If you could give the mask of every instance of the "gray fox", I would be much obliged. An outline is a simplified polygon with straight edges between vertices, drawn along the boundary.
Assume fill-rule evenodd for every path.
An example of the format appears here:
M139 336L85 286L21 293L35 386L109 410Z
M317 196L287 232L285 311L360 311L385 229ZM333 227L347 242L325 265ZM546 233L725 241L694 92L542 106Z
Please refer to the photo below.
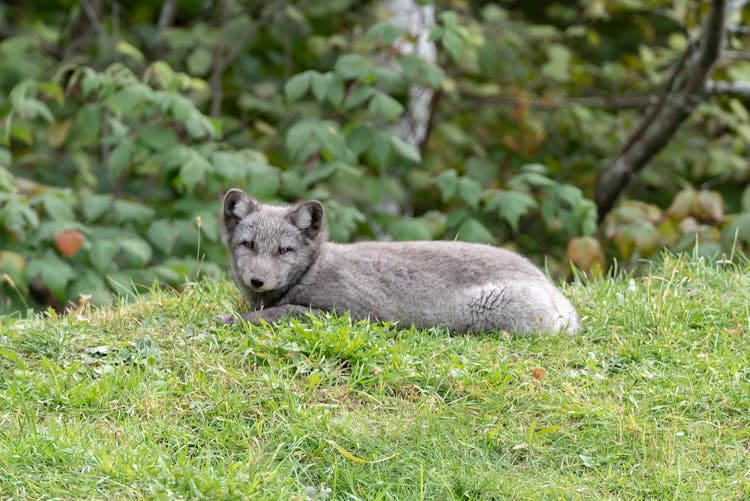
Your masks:
M274 322L287 315L297 315L316 310L350 313L351 318L398 322L420 328L443 326L454 332L479 332L496 329L526 334L542 331L576 332L580 327L576 310L543 273L526 259L510 251L486 245L453 241L374 242L340 244L328 242L323 207L319 201L309 201L292 206L263 205L238 189L232 189L225 195L221 217L222 241L229 251L231 273L237 285L254 310L240 315L250 323ZM233 322L233 315L224 315L219 318L226 323Z

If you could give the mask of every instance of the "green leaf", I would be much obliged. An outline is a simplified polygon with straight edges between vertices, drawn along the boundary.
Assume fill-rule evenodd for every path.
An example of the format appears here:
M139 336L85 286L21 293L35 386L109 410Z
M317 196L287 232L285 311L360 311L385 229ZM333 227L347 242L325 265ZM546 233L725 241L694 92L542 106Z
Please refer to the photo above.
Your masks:
M432 88L437 89L441 88L444 80L445 80L445 74L442 68L437 65L430 62L425 61L424 70L422 76L424 79Z
M113 205L113 196L106 194L94 194L84 196L81 201L81 206L82 212L86 221L90 222L94 221L110 211Z
M734 217L728 225L724 229L721 234L721 238L725 249L728 250L734 249L738 243L748 245L750 244L750 212L743 212ZM741 244L738 248L742 248Z
M329 88L334 82L334 77L332 73L328 73L322 74L318 72L311 72L312 75L311 80L311 88L313 95L318 102L321 103L325 100L329 92Z
M564 45L555 43L550 45L547 49L548 61L542 67L542 73L549 78L555 81L563 83L567 82L571 79L570 70L570 63L572 55L571 51Z
M458 27L457 20L457 16L455 12L451 11L445 11L441 13L440 18L444 27L447 29L454 29Z
M336 164L332 162L327 162L319 165L313 170L307 173L303 178L303 182L308 186L318 183L328 178L333 175L336 171Z
M26 276L28 281L40 280L43 285L50 289L57 298L61 299L65 297L65 290L67 285L76 275L72 267L66 262L60 258L49 256L51 257L39 258L30 261L26 269Z
M162 265L151 268L156 275L160 282L176 285L183 281L188 275L186 274L182 274L177 271L173 267Z
M101 130L102 115L101 108L96 104L85 104L76 112L76 121L74 130L76 133L79 144L84 145L90 145L97 141Z
M201 46L192 51L187 60L188 71L193 75L202 76L207 75L211 69L213 62L213 54L208 48Z
M452 210L446 215L445 224L448 227L454 227L459 225L464 220L469 217L469 211L464 207L459 207Z
M117 178L130 166L132 157L135 150L135 144L129 139L124 139L111 150L108 156L108 167L113 177Z
M235 182L242 179L245 175L245 165L242 157L243 156L235 152L230 152L221 151L215 152L211 155L211 161L216 171L224 178L230 181Z
M57 83L49 81L45 81L43 82L38 82L39 91L45 95L57 104L63 105L65 101L65 92L61 86Z
M174 227L174 231L177 238L177 245L182 245L188 247L194 247L198 242L199 236L199 232L194 220L186 218L182 219L174 219L172 222ZM195 211L200 210L201 205L197 205L193 210ZM182 211L187 212L187 208L180 210Z
M176 230L172 222L167 219L159 219L152 222L145 235L154 247L165 255L171 254L177 240Z
M26 98L24 101L24 111L26 115L35 118L40 117L48 123L54 122L54 117L50 109L45 103L33 98Z
M546 165L539 163L530 163L528 164L524 164L521 168L521 173L534 173L542 175L546 175L550 172Z
M346 138L340 132L336 123L331 121L325 121L321 123L321 127L316 128L314 132L314 136L318 143L321 155L324 160L330 161L337 160L354 162L351 152L347 149Z
M117 241L118 250L122 251L123 257L126 267L135 268L141 268L148 264L152 256L152 247L145 241L138 237L127 237Z
M337 75L334 75L329 84L327 90L326 97L330 104L336 107L340 106L344 97L344 83L341 77Z
M750 212L750 185L747 185L743 191L741 198L741 207L744 212Z
M377 41L385 45L391 45L401 36L402 32L401 28L387 21L380 21L368 29L366 36L372 40Z
M258 163L259 164L252 164L248 166L250 180L247 189L248 193L257 198L262 199L269 199L274 197L278 192L280 185L280 171L272 166Z
M142 99L141 95L133 90L132 88L126 87L113 94L107 98L106 102L113 114L119 118L122 118L129 114Z
M31 126L29 123L14 121L10 126L9 130L10 134L14 139L29 145L33 144L34 140L33 131Z
M43 194L40 198L45 211L48 217L54 220L71 221L75 220L73 209L74 201L70 193L61 192L61 191L50 190Z
M404 78L404 75L399 71L394 68L388 67L379 67L374 70L374 83L375 81L380 89L397 89L403 86L407 83Z
M545 188L558 185L555 181L540 173L530 171L528 172L523 172L507 181L506 186L517 191L522 191L531 188Z
M457 233L457 237L462 240L479 243L484 243L488 244L494 242L494 237L486 227L480 222L473 218L469 218L462 222Z
M25 240L28 231L39 227L39 217L36 210L32 209L25 198L11 192L2 196L3 202L0 206L0 224L4 225L5 229L18 236L21 241Z
M202 114L198 110L194 110L184 122L185 127L191 139L215 138L221 135L221 122L217 119L210 119Z
M28 287L27 280L25 275L26 263L25 257L19 253L8 250L0 250L0 277L4 275L9 276L15 284L15 287L19 290L25 293ZM0 283L5 280L4 278Z
M455 32L451 30L445 30L441 39L441 43L450 54L454 61L460 61L464 45L463 39Z
M520 218L537 207L537 203L533 197L523 192L498 190L489 198L485 206L485 210L497 212L498 217L506 221L510 226L514 232L517 231Z
M340 56L335 64L334 70L345 79L356 79L363 80L370 76L373 70L372 62L364 56L357 54L345 54L347 55Z
M445 202L451 199L456 194L458 186L458 176L455 170L451 169L443 172L434 178L434 182L437 184L441 191L442 202Z
M84 77L81 80L81 90L84 97L87 97L91 92L99 87L100 83L100 77L95 71L90 68L83 68Z
M220 231L218 219L214 210L205 209L194 214L193 220L197 220L200 219L200 231L208 241L214 242L219 241L220 235ZM274 195L278 188L279 182L277 181L276 189L274 191Z
M371 113L382 116L385 120L393 120L403 113L404 109L403 105L398 101L390 96L377 90L375 96L370 100L368 109Z
M0 147L0 168L7 168L11 166L12 160L12 156L10 150L4 147Z
M299 197L300 198L307 195L307 187L299 171L293 170L288 170L281 173L281 190L286 194L295 198Z
M96 270L102 273L112 270L116 268L114 257L118 249L115 243L110 239L96 239L91 242L91 246L88 252L89 259Z
M421 162L421 155L418 149L413 145L407 142L396 136L391 136L391 143L395 150L397 154L401 156L401 157L414 163L418 163Z
M127 56L132 58L141 63L144 59L144 55L138 48L122 39L121 39L116 42L116 50L119 54Z
M109 130L106 138L113 141L122 140L130 134L130 129L123 121L112 115L107 117L107 123Z
M477 210L479 203L482 188L481 186L476 180L463 176L458 181L458 195L471 207Z
M173 96L169 109L174 117L179 120L186 121L190 121L195 120L196 116L200 116L200 112L195 107L191 100L182 96Z
M578 187L570 185L564 184L560 184L554 188L556 191L559 198L567 202L572 206L576 206L584 199L582 191Z
M284 86L284 91L288 100L291 101L295 101L302 97L308 90L312 81L313 71L305 71L305 72L295 75L286 82Z
M315 129L321 126L320 120L310 119L303 119L292 126L286 133L286 147L292 160L299 162L304 161L318 149L317 142L315 136Z
M591 236L596 233L598 226L598 216L596 204L592 201L587 199L583 200L577 211L580 221L580 234L584 236Z
M346 137L348 146L358 155L367 150L373 143L375 132L371 126L367 125L359 125L348 131Z
M156 210L139 202L134 202L123 200L115 200L112 207L112 214L116 223L118 224L133 223L141 225L145 225L153 219Z
M90 297L94 305L107 305L112 302L113 296L103 277L91 270L87 270L81 275L74 279L68 290L68 297L74 299L78 299L82 294Z
M372 144L365 154L367 159L374 165L378 167L385 167L390 157L392 144L387 134L377 132L374 136Z
M120 295L126 295L135 292L136 288L134 283L134 278L132 273L126 272L113 271L107 273L105 276L108 284L110 288Z
M146 125L137 129L137 137L139 141L149 146L154 150L158 151L171 148L175 146L179 142L176 135L172 130L163 126L150 125Z
M403 241L416 240L431 240L434 236L434 226L430 221L420 218L398 218L390 222L387 227L387 233L397 240Z
M352 109L364 103L371 98L376 91L372 87L366 86L358 86L351 92L347 96L344 102L344 109Z
M181 184L191 193L197 184L205 181L206 173L211 170L211 163L202 155L194 149L186 149L186 159L180 169L179 174Z

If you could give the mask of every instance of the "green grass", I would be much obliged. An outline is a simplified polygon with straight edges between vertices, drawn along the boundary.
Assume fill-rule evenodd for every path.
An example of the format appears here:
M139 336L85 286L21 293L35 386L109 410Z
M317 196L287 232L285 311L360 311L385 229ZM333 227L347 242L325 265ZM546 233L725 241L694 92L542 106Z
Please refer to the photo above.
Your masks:
M23 321L7 319L0 326L0 496L22 499L222 498L228 499L750 499L750 268L746 265L709 265L702 261L670 257L649 276L571 285L565 289L583 317L585 329L577 336L512 337L502 333L462 336L366 323L353 324L346 318L313 318L264 327L224 327L211 318L238 307L238 296L232 284L208 282L189 287L181 294L159 290L133 304Z

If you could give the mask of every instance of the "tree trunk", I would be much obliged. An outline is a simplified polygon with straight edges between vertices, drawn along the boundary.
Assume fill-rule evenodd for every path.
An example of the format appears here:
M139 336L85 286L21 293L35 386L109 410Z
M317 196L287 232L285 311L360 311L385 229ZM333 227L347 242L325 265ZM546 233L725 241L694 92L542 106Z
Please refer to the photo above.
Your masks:
M430 32L434 24L434 6L428 4L419 5L413 0L387 0L384 5L391 14L391 22L414 37L415 42L402 39L395 44L401 54L414 54L430 62L435 62L437 54L435 44L429 41ZM394 127L395 134L404 140L420 149L427 137L430 119L432 114L434 91L430 88L414 85L409 88L409 101L406 112L402 118Z
M702 29L699 39L689 44L683 56L675 66L661 93L658 100L647 112L643 120L631 135L613 163L598 175L594 196L600 223L605 218L629 183L669 141L682 123L689 117L696 105L702 101L707 94L707 84L714 64L719 57L724 43L728 18L733 11L740 8L747 0L741 1L713 0L708 17Z

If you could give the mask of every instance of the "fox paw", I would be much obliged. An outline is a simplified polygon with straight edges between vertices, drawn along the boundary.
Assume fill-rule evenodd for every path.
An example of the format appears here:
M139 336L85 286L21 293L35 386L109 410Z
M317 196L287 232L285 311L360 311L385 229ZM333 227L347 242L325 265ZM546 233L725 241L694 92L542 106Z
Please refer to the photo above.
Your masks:
M249 324L260 325L261 323L261 317L257 311L249 311L251 312L246 312L234 314L226 314L218 315L214 318L218 321L226 325L236 325L238 322L243 324L242 320L243 321Z
M214 317L216 321L226 325L230 325L234 323L235 319L234 315L230 314L222 314Z

